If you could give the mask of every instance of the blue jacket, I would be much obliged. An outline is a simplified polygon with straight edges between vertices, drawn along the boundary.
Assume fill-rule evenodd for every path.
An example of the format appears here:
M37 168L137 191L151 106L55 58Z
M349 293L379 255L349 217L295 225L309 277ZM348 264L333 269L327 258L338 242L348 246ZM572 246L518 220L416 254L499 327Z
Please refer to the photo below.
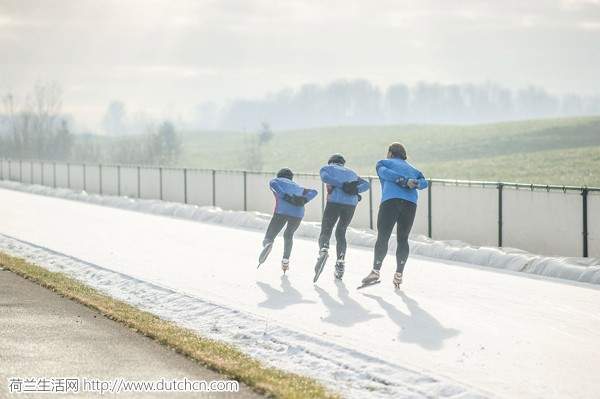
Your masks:
M285 200L284 198L286 194L291 196L296 195L305 197L309 201L316 197L318 193L316 190L303 188L293 181L286 178L280 178L275 178L270 181L270 188L274 194L276 202L274 214L275 213L298 218L303 218L304 214L304 206L297 206Z
M345 182L359 181L357 188L359 193L367 191L370 187L369 182L357 176L355 172L343 166L332 164L321 167L320 172L321 179L326 185L328 194L327 199L328 202L356 206L358 202L358 195L351 195L343 191L342 187Z
M381 202L396 198L407 200L416 204L418 199L417 189L421 190L428 187L428 183L421 172L406 161L398 158L379 160L376 166L377 173L381 181L382 191ZM417 179L418 185L416 189L411 189L401 182L410 179ZM396 183L400 180L401 184Z

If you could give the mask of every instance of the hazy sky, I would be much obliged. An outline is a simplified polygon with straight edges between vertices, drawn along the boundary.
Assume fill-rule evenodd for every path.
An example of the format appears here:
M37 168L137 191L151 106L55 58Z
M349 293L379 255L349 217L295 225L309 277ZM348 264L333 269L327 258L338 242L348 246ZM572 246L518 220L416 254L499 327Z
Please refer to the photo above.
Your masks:
M310 82L326 82L340 78L366 78L383 87L401 81L479 82L489 80L514 88L535 84L557 93L600 94L600 0L504 0L490 1L454 0L339 0L213 0L110 1L104 0L0 0L0 93L9 90L19 93L29 90L36 80L57 80L64 89L64 109L94 125L100 120L110 100L119 99L126 103L129 111L144 110L150 113L169 113L175 110L186 115L193 105L210 99L219 102L236 97L257 97L284 87Z

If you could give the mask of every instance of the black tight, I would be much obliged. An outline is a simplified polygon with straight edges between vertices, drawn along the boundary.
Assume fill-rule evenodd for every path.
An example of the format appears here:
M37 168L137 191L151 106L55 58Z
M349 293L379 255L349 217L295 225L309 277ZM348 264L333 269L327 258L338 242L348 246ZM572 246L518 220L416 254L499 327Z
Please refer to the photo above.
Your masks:
M269 242L273 242L275 238L286 224L288 223L283 235L284 239L284 252L283 259L289 259L293 245L293 235L298 228L302 219L280 214L274 214L267 229L263 243L263 246Z
M347 246L346 237L346 231L353 217L356 207L352 205L341 204L337 203L327 202L323 215L321 227L321 232L319 238L319 248L329 247L329 241L333 231L333 228L337 221L337 226L335 231L337 259L342 259L344 258Z
M416 204L412 202L395 198L383 202L380 206L378 214L377 226L378 234L374 254L374 270L380 270L384 259L387 254L388 248L388 242L395 224L397 226L397 246L396 255L397 265L396 272L403 272L405 264L409 254L409 250L408 237L413 224L416 212Z

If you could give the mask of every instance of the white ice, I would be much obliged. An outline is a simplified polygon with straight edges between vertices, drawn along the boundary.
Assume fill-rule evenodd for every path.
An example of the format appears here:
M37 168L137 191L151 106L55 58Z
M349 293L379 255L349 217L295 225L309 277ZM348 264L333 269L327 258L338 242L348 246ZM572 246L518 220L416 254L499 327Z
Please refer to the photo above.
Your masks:
M278 265L282 246L279 239L268 262L256 271L256 260L262 238L261 232L148 214L0 189L0 248L29 258L53 270L62 270L120 298L216 338L226 340L270 364L316 377L348 397L456 397L497 396L511 398L596 398L600 389L600 293L599 286L416 256L409 258L402 292L392 290L393 256L387 258L382 275L383 283L360 292L354 289L371 267L372 249L351 246L347 254L348 264L344 282L335 284L330 263L316 286L312 284L312 270L317 251L314 240L296 239L289 276L283 278Z

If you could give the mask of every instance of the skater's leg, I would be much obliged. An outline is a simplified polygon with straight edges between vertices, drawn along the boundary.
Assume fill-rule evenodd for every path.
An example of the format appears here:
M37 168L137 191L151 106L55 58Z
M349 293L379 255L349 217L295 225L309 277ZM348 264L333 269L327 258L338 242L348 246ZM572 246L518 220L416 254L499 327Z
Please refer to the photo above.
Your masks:
M398 199L392 199L381 203L378 213L377 228L377 238L374 250L374 257L373 270L380 271L384 259L387 254L388 248L388 242L397 219L398 209L397 205Z
M295 232L298 228L300 224L301 220L300 218L291 217L287 217L287 226L284 232L284 252L283 259L289 259L293 245L293 236Z
M322 219L320 236L318 241L319 245L319 250L325 247L329 249L329 244L333 229L338 219L339 215L338 204L327 202L323 215Z
M277 236L284 226L286 222L286 217L280 214L274 214L270 222L265 235L263 242L263 246L274 241L275 237Z
M402 200L400 207L400 212L397 221L397 248L396 253L397 267L396 272L403 273L404 267L409 254L409 249L408 238L415 218L416 210L416 204L411 202Z
M337 225L335 233L336 240L336 244L337 260L344 259L347 246L346 237L346 232L349 225L353 217L356 207L351 205L341 205L339 213L340 216Z

